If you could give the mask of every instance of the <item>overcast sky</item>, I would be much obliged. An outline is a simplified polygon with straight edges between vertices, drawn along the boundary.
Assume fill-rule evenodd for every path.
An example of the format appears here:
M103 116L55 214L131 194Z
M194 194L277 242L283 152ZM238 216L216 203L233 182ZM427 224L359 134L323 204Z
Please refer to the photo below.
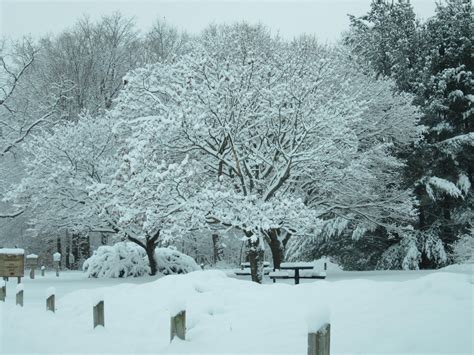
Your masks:
M338 39L340 33L348 27L347 14L361 15L367 11L371 0L333 0L279 1L245 0L235 1L227 0L215 1L193 0L182 1L144 0L79 0L0 0L0 34L13 38L24 35L40 36L49 33L57 33L73 24L78 17L87 14L94 18L117 11L136 18L137 27L145 32L157 17L164 18L170 23L191 33L196 33L210 23L233 22L243 20L251 22L262 22L285 37L292 37L304 32L315 34L321 41L333 41ZM434 14L435 0L411 0L418 16L426 19Z

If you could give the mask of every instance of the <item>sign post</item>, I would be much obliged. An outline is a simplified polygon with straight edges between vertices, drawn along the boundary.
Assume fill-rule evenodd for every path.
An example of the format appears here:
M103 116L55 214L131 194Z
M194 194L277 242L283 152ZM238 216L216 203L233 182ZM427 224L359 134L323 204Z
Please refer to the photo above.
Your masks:
M24 250L19 248L0 248L0 277L8 278L9 277L18 277L18 283L20 283L21 279L24 275L25 260L24 255Z
M59 271L60 267L61 255L59 252L57 252L53 254L53 260L56 271L56 276L59 277Z
M38 255L34 254L30 254L26 256L26 259L27 265L30 269L30 279L34 279L35 277L35 269L38 264Z

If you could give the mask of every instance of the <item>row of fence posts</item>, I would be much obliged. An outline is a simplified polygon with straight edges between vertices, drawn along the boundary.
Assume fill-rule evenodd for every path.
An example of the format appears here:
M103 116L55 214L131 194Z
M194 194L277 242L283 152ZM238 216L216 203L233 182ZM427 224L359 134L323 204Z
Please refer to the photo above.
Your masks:
M330 324L326 322L317 332L308 332L308 355L330 355ZM182 340L186 340L186 311L184 310L170 317L170 342L176 337ZM105 327L105 313L104 300L100 298L93 306L93 328L100 326ZM55 313L55 290L51 288L47 290L46 303L46 310ZM16 305L23 307L24 291L23 284L18 284L16 290ZM0 288L0 301L5 301L6 297L6 283Z

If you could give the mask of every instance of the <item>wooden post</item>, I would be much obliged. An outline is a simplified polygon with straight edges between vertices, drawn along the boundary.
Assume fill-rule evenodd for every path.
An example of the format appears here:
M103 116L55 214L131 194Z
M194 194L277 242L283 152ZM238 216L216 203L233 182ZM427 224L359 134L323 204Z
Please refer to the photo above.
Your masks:
M45 266L42 266L41 269L41 276L44 277L45 275Z
M324 266L324 271L328 270L327 269L327 264L325 261Z
M5 282L1 288L0 286L0 301L1 301L5 302L6 296L6 286Z
M30 279L35 279L35 269L33 265L30 270Z
M105 327L104 310L104 302L105 301L101 300L93 307L93 318L94 328L100 325Z
M170 341L172 341L175 336L176 336L182 340L185 340L186 324L186 311L182 311L177 314L176 315L171 317L170 330Z
M295 280L295 284L299 284L300 279L299 270L298 268L295 268L295 276L294 274Z
M23 289L19 289L21 290L17 290L16 297L16 305L20 305L22 308L23 306L24 293Z
M61 254L58 252L57 252L53 254L53 260L56 271L56 276L59 277L59 273L61 258Z
M54 314L55 310L55 295L53 294L48 297L47 296L46 303L46 307L47 311L52 311Z
M308 355L330 355L330 324L326 323L315 333L308 333Z

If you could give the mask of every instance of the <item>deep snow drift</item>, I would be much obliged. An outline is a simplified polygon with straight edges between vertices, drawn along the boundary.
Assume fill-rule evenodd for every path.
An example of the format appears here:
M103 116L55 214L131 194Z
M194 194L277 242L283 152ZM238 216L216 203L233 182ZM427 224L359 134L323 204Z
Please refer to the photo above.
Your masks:
M199 271L187 275L169 276L158 279L142 278L130 280L135 283L103 287L97 286L125 280L91 280L78 273L63 273L59 279L52 277L34 280L25 280L25 308L14 306L14 281L8 282L8 299L6 304L1 304L0 353L264 353L306 354L307 330L330 315L332 334L332 353L472 353L473 289L472 274L441 271L425 274L421 273L399 272L396 281L373 281L367 275L360 279L357 273L347 273L346 280L339 274L338 281L322 280L304 283L297 286L282 283L261 285L228 277L221 271ZM185 307L187 311L187 338L186 342L175 340L169 345L169 315ZM92 303L99 296L105 297L105 328L92 329ZM45 290L52 285L57 289L56 314L45 312ZM85 288L72 292L73 288ZM404 274L409 276L402 281Z

